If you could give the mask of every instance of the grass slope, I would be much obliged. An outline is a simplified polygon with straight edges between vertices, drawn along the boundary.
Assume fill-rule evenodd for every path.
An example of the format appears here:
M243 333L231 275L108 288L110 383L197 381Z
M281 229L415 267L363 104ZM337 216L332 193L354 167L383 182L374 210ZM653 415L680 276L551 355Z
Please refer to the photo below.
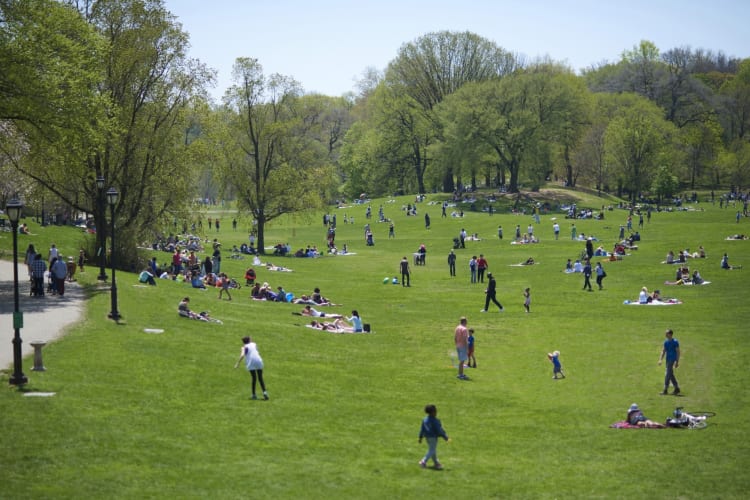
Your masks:
M569 240L570 223L559 213L544 215L535 232L543 241L533 246L509 245L513 227L533 222L531 216L467 212L463 219L440 217L440 207L421 203L418 217L406 217L400 207L413 199L403 196L395 201L373 200L374 215L380 203L395 222L396 239L387 239L387 224L373 223L376 246L363 245L364 207L338 209L337 241L358 255L312 259L265 259L294 269L290 274L259 270L259 279L300 295L317 286L347 314L355 307L376 332L371 335L335 335L303 328L298 306L251 301L244 286L231 301L218 301L216 291L201 292L173 282L159 281L157 287L136 287L136 275L117 273L123 324L108 322L109 292L95 285L96 268L90 267L80 281L91 290L86 320L44 350L47 373L30 372L28 390L57 392L54 398L24 398L19 390L0 391L5 432L0 433L0 481L3 498L211 498L622 497L745 498L748 487L748 396L742 376L750 361L743 339L749 319L746 271L720 271L719 256L727 250L733 263L749 265L748 242L723 240L748 225L734 222L734 211L701 203L701 211L656 213L642 231L641 247L623 260L604 264L608 274L604 291L582 292L582 276L562 273L565 260L579 255L584 244ZM650 418L663 421L676 406L718 412L704 431L610 429L632 402L638 402ZM445 471L423 470L416 465L426 449L417 438L424 404L434 403L452 441L437 448ZM712 285L701 287L664 287L676 270L660 263L668 251L705 246L709 258L692 263ZM266 364L265 375L271 401L250 401L247 371L233 368L245 333L254 336ZM288 240L294 248L326 242L320 213L281 222L269 228L267 244ZM462 314L476 331L478 368L468 371L471 381L458 381L451 363L453 329ZM677 374L685 397L660 396L664 369L656 365L666 327L673 328L684 354ZM506 313L478 313L484 304L483 285L469 283L468 259L481 252L488 258ZM72 229L31 225L35 245L45 251L54 240L66 255L74 252L83 237ZM602 221L576 221L579 233L594 234L610 250L627 212L615 209ZM384 277L397 275L399 258L410 255L424 242L428 251L426 267L413 267L412 288L381 284ZM684 305L669 307L624 306L622 301L635 298L643 285L683 299ZM461 227L483 238L458 251L458 277L450 278L445 259ZM179 319L175 311L178 300L190 294L194 310L210 310L223 326ZM245 240L244 219L235 233L226 222L218 236L226 249ZM546 353L559 348L567 379L554 382ZM249 262L225 258L221 268L240 280ZM523 313L523 288L532 288L532 314ZM588 195L578 205L599 206L611 202ZM562 224L561 239L553 241L551 216ZM540 263L532 267L510 267L531 255ZM355 216L356 224L341 224L342 213ZM424 229L424 211L431 213L432 229ZM0 245L7 253L11 240L4 232ZM143 333L144 328L164 328L162 335ZM500 223L506 236L501 242L495 234ZM215 212L229 222L232 213Z

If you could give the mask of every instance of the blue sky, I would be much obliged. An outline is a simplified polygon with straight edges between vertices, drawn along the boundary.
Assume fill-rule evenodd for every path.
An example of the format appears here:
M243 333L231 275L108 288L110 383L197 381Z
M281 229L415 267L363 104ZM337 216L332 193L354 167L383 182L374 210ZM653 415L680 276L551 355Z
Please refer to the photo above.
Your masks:
M191 39L190 55L218 71L218 83L211 93L218 99L231 83L231 68L237 56L257 58L267 74L278 73L295 78L306 91L336 96L355 89L355 82L369 66L383 70L396 57L401 46L427 33L444 30L473 32L512 52L525 55L529 60L542 55L566 63L577 71L603 61L616 62L624 50L630 49L642 39L652 40L661 51L683 46L721 51L731 57L750 58L750 1L744 0L650 0L511 1L505 0L382 0L378 1L310 0L165 0L165 7L176 16Z

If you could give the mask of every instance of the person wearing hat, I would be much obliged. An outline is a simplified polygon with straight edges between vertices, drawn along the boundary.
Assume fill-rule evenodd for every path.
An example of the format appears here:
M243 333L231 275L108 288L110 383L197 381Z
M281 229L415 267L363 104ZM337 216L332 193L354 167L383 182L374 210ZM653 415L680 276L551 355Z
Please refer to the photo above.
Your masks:
M666 425L652 421L645 416L641 411L639 407L636 403L632 403L629 407L626 420L631 425L646 428L664 428Z
M504 310L503 306L497 301L496 296L496 281L491 272L487 274L488 282L488 286L485 292L486 296L484 309L479 312L487 312L490 302L491 301L498 306L500 312L503 312Z

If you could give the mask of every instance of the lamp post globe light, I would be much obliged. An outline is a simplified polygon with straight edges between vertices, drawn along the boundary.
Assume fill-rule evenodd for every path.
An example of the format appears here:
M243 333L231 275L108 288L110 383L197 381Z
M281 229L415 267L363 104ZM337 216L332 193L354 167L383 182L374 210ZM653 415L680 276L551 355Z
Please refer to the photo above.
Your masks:
M120 318L117 302L117 292L115 268L116 247L115 242L115 207L119 198L119 193L114 187L110 187L106 192L107 200L110 206L111 220L111 254L110 258L111 262L111 271L112 275L111 290L111 311L108 316L111 320L118 321Z
M96 227L97 250L99 259L100 272L97 281L106 281L107 277L105 268L106 264L106 236L103 227ZM97 193L97 208L99 216L97 221L106 223L106 219L104 203L104 191L105 180L103 176L98 176L96 179Z
M23 208L23 204L19 200L14 198L7 203L6 212L11 223L13 243L14 296L14 306L13 323L14 327L13 350L14 368L13 373L9 380L9 384L19 386L24 385L28 382L28 378L23 374L22 367L22 340L20 334L20 330L23 326L23 316L20 310L19 305L18 266L18 258L17 241L18 225Z

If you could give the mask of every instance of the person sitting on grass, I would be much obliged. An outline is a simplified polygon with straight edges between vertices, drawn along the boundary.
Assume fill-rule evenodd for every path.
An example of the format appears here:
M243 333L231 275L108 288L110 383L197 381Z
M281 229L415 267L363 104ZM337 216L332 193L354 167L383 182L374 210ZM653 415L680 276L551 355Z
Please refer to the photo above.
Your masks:
M627 414L627 422L631 425L640 427L645 428L664 428L666 425L652 421L645 416L641 411L636 403L633 403L629 408Z
M576 260L573 267L573 272L576 273L583 273L583 266L580 260Z
M741 269L741 266L734 266L730 265L728 261L728 257L727 253L724 253L724 254L721 261L721 268L724 269L728 270L735 269Z
M182 317L188 318L197 320L208 321L208 314L202 315L194 312L189 309L189 304L190 300L189 297L184 297L178 306L178 314Z
M357 310L352 310L352 316L346 320L351 324L352 331L356 333L363 333L363 323L361 318Z
M320 306L336 306L342 304L336 304L332 303L329 299L325 298L321 293L320 288L316 287L310 297L312 301L316 304Z
M700 285L704 283L704 280L701 275L700 275L698 270L695 270L692 275L692 283L695 285Z
M154 275L147 269L145 269L140 273L139 278L139 282L142 283L148 283L149 285L156 286L156 283L154 279Z

